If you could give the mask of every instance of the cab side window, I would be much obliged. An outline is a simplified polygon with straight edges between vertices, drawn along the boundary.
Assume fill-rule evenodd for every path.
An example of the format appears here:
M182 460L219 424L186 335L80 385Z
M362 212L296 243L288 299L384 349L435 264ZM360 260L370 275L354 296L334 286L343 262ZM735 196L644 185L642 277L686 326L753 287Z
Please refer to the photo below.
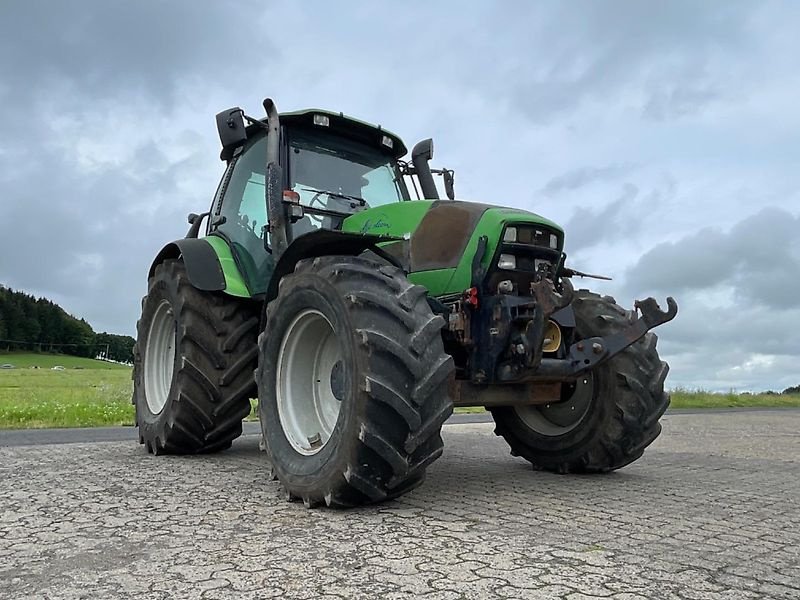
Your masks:
M272 256L264 246L269 244L268 221L265 190L266 152L266 136L262 135L247 144L243 152L236 159L218 213L226 219L214 229L228 239L233 253L253 294L265 291L274 267Z

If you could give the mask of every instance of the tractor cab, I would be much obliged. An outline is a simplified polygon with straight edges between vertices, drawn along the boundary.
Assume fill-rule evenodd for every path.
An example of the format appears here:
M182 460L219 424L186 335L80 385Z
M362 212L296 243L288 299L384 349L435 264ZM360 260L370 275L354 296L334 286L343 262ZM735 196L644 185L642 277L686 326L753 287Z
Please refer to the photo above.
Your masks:
M432 142L426 139L415 147L413 165L400 159L408 152L403 142L397 135L380 127L334 112L312 109L280 114L278 139L269 157L271 136L267 119L257 120L247 116L238 107L217 114L217 124L223 147L220 157L228 164L212 204L206 233L224 238L242 270L251 293L263 293L274 268L273 244L283 246L304 235L319 230L341 231L347 217L376 207L411 200L407 182L411 184L417 198L439 199L427 162L432 154ZM265 189L270 164L273 164L278 201L269 206L269 192ZM452 187L452 171L442 170L447 182L448 196ZM285 240L273 240L276 230Z
M295 235L308 228L340 229L342 221L349 215L369 208L410 199L403 175L403 167L400 158L407 150L399 137L380 128L333 112L314 110L305 110L281 115L284 176L285 180L284 195L286 199L303 207L304 217L295 221Z

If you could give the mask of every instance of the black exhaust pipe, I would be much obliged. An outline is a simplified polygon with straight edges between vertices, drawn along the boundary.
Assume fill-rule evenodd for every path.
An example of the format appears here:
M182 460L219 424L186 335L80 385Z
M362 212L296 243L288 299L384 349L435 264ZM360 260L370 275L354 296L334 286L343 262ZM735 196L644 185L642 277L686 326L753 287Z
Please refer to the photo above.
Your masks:
M283 201L282 178L282 169L279 162L279 155L280 147L279 143L280 129L279 115L273 99L267 98L262 102L268 117L268 127L266 159L267 163L265 187L266 200L269 216L269 229L272 242L272 251L275 261L281 256L288 246L287 227L287 221Z
M439 199L438 192L428 163L432 159L433 153L433 142L431 138L427 138L417 143L412 150L412 162L419 181L424 199L435 200Z

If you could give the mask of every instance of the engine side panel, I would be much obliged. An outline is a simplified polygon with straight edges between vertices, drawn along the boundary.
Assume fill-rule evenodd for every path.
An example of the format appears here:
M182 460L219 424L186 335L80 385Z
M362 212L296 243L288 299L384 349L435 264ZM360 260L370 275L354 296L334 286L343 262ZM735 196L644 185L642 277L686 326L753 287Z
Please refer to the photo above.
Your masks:
M347 218L344 222L343 230L365 234L391 235L403 239L382 244L381 248L396 259L410 273L409 278L415 283L425 286L434 297L461 292L472 284L473 259L482 236L486 236L486 247L481 263L486 270L498 247L504 226L509 223L522 223L542 225L561 233L563 240L563 231L555 224L535 214L522 210L461 201L413 201L392 204L363 211Z

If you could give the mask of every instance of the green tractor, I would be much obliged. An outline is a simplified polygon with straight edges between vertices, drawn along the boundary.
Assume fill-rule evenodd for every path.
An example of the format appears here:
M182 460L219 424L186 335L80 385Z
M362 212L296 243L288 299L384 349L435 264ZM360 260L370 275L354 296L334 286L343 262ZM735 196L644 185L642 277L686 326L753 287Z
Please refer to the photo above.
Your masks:
M237 107L216 115L226 168L208 213L190 215L187 237L167 244L151 264L135 350L133 398L140 441L153 454L211 453L230 447L257 396L262 438L272 478L279 479L288 497L310 506L348 507L394 498L421 484L427 467L442 454L441 427L456 406L486 406L513 455L526 458L535 469L566 473L608 472L635 461L660 433L659 419L670 402L663 385L669 368L656 353L656 336L648 331L674 317L678 307L671 297L664 312L652 297L636 303L633 311L622 309L612 298L573 288L569 278L584 274L565 266L564 232L557 224L527 211L454 200L452 170L431 170L432 140L417 143L407 163L403 140L381 127L321 109L279 114L272 100L265 99L266 119L251 118ZM440 199L433 175L442 176L448 199Z

